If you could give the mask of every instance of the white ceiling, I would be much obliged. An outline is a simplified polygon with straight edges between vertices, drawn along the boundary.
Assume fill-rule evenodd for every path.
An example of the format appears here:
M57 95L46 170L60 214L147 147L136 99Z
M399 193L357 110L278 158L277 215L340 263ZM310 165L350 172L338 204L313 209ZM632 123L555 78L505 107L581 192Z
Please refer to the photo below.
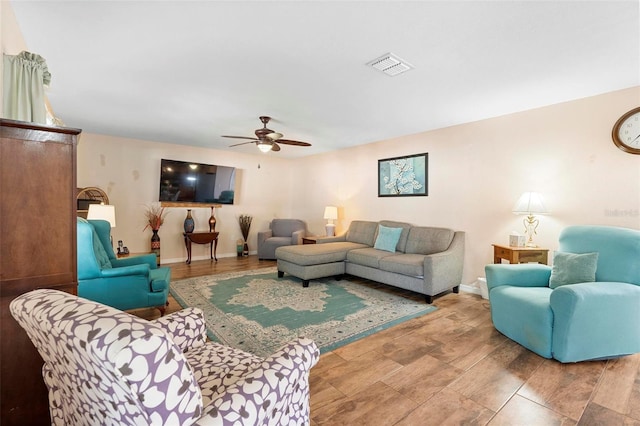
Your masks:
M53 79L47 93L56 114L67 126L80 127L86 132L260 154L253 144L228 149L235 142L220 135L252 136L254 130L262 126L257 116L268 115L274 118L268 127L290 139L312 142L310 148L283 145L281 152L267 154L293 158L464 123L640 85L640 3L636 1L295 1L20 1L10 1L29 50L45 57ZM412 64L416 68L393 78L367 67L366 63L390 51Z

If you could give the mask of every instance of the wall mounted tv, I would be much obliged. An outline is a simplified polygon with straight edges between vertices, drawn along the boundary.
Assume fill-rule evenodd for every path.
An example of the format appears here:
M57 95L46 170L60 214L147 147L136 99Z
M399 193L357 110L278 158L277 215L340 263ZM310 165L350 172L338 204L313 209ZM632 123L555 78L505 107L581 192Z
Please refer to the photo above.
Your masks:
M212 204L234 204L235 168L226 166L203 164L199 163L162 159L161 164L159 195L159 201Z

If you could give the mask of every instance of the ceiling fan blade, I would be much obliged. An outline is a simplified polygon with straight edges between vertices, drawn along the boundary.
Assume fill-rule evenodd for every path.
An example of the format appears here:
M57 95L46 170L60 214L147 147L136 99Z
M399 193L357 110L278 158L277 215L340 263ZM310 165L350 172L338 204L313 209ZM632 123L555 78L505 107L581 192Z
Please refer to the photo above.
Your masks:
M278 139L278 143L290 145L303 146L311 146L311 144L310 143L292 140L286 139Z
M277 143L273 142L272 145L271 151L276 151L274 152L280 151L281 148L280 147Z
M239 143L237 144L231 145L228 147L233 147L247 144L254 143L256 142L254 141L248 141L246 142Z
M254 137L233 136L226 135L222 135L221 137L227 138L240 139L244 139L248 140L257 141L258 139Z

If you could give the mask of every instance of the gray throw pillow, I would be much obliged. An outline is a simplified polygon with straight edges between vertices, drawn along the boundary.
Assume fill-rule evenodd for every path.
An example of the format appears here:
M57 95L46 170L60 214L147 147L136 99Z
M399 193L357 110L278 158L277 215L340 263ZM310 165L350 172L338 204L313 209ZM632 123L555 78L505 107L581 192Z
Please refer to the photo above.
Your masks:
M551 289L563 285L587 282L594 282L597 265L598 256L598 252L579 254L560 252L555 252L553 264L549 285Z

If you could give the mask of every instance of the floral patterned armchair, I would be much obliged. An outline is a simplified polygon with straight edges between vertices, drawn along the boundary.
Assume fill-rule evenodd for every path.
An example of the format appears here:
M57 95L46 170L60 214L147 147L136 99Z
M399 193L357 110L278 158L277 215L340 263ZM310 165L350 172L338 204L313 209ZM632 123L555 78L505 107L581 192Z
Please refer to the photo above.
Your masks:
M26 293L11 301L10 312L25 330L44 360L43 377L49 391L51 422L56 425L285 425L309 424L309 370L318 360L319 352L313 341L303 338L292 341L270 357L262 359L243 351L206 341L206 328L202 311L196 308L188 308L153 321L148 321L107 306L55 290L42 289Z

